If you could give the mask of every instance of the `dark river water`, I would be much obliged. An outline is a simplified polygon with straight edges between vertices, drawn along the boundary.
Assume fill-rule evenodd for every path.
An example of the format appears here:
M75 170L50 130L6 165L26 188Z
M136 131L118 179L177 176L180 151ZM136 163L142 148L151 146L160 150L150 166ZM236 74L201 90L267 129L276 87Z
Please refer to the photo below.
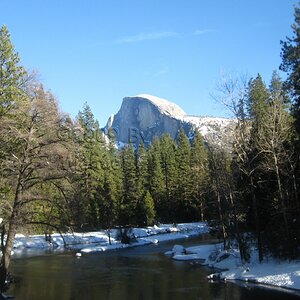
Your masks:
M194 265L189 262L176 262L162 253L171 249L175 243L190 245L196 244L196 240L184 240L122 250L85 255L80 258L75 258L75 253L69 252L61 254L14 259L11 266L11 271L17 279L17 283L12 285L7 294L15 295L15 299L30 300L75 300L96 299L119 300L171 300L210 299L215 300L220 299L233 300L238 299L242 300L251 299L257 300L262 299L266 300L273 299L300 299L300 294L286 293L273 289L248 285L219 282L208 282L206 276L214 271L210 269Z

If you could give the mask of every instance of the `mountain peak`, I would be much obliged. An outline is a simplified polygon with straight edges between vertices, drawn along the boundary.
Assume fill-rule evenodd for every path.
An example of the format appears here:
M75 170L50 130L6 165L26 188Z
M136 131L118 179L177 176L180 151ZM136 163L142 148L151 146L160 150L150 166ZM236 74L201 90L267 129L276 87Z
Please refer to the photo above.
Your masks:
M186 114L178 105L168 100L155 96L148 94L140 94L132 97L128 97L126 98L133 99L144 99L149 101L158 108L161 113L178 118L183 118Z
M198 128L207 143L222 144L228 144L228 139L231 135L232 129L234 125L234 120L225 118L205 117L189 116L176 104L170 101L148 94L140 94L138 95L124 98L120 109L117 114L111 116L106 125L106 132L111 127L115 133L115 137L117 142L125 144L132 143L137 144L142 140L145 145L149 145L155 136L160 136L167 133L175 140L182 128L188 136L192 137L196 128Z

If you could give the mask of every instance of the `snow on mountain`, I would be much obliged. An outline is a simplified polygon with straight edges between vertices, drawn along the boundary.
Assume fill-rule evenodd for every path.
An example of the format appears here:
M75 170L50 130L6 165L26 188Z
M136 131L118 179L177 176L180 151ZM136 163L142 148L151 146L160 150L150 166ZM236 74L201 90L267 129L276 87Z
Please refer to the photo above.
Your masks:
M161 113L166 114L175 119L191 124L193 128L198 128L201 134L205 136L219 132L219 133L229 126L232 125L233 121L232 119L219 117L197 116L192 116L188 115L176 104L168 100L151 95L147 94L140 94L134 97L127 97L130 98L142 98L148 100L152 103L158 108Z
M224 146L229 150L232 137L233 127L235 123L233 119L214 117L189 116L176 104L170 101L148 94L138 94L140 95L124 98L121 107L118 112L110 117L105 128L105 133L111 128L115 131L116 142L119 144L126 144L130 143L137 144L142 140L145 145L149 145L155 136L160 136L167 133L173 138L176 139L180 130L183 129L189 138L193 138L193 133L197 127L207 143L218 145L222 147Z
M147 94L139 94L139 95L132 97L127 97L130 98L142 98L148 100L152 103L159 109L161 113L166 114L175 118L182 119L186 114L178 105L168 100L151 95Z
M208 134L211 130L212 126L216 129L222 130L232 124L233 120L232 119L217 117L210 117L190 116L186 115L183 120L192 124L199 129L202 134L203 135L204 135Z

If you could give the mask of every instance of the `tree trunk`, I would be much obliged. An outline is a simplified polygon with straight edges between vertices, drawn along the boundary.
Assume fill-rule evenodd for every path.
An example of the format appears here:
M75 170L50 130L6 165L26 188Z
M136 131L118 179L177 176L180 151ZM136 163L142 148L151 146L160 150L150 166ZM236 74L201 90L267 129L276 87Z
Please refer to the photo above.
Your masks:
M229 186L229 194L230 202L232 209L234 222L235 236L238 243L240 254L241 259L242 263L249 262L250 257L249 252L249 250L247 244L243 235L240 231L238 221L236 209L236 206L234 202L233 195Z
M0 265L0 292L4 292L5 290L5 283L7 278L9 265L10 263L12 250L15 237L18 227L19 218L20 212L21 187L20 180L20 175L19 178L15 196L13 209L9 223L6 241L4 247L0 250L2 250L2 255Z
M257 239L257 243L259 258L259 262L261 263L263 259L263 253L261 237L259 220L257 204L256 195L255 195L253 178L250 174L250 184L251 192L252 204L254 212L256 233Z
M2 256L0 266L0 290L2 293L5 289L5 282L7 277L8 271L9 266L11 258L11 254L13 247L14 240L17 230L17 212L13 212L13 215L9 223L9 226L7 234L7 239L4 247L2 250Z
M275 152L273 156L275 166L277 183L279 195L280 200L280 204L282 211L285 227L288 238L290 239L290 233L288 224L288 220L286 212L286 206L284 202L284 198L283 196L281 180L279 172L278 160L275 154Z
M227 235L224 223L224 219L223 217L221 203L221 199L219 191L217 191L217 196L218 208L219 216L221 224L222 230L222 234L224 249L225 251L227 248L226 242L227 240Z
M113 244L111 242L111 229L110 228L106 231L108 232L109 244L109 245Z

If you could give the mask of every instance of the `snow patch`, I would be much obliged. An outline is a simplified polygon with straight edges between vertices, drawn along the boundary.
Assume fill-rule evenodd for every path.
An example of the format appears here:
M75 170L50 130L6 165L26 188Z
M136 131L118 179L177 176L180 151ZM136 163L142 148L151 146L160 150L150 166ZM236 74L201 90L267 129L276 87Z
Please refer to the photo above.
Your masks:
M270 285L285 288L300 290L300 261L294 261L290 262L286 261L277 261L271 258L264 262L258 263L258 257L256 248L251 250L251 256L252 260L247 264L242 265L238 249L222 250L222 244L210 244L208 245L202 245L186 248L186 253L176 254L173 250L165 253L166 254L173 254L173 259L189 261L201 259L206 261L201 264L214 268L224 270L219 273L215 273L208 276L208 279L237 280Z

